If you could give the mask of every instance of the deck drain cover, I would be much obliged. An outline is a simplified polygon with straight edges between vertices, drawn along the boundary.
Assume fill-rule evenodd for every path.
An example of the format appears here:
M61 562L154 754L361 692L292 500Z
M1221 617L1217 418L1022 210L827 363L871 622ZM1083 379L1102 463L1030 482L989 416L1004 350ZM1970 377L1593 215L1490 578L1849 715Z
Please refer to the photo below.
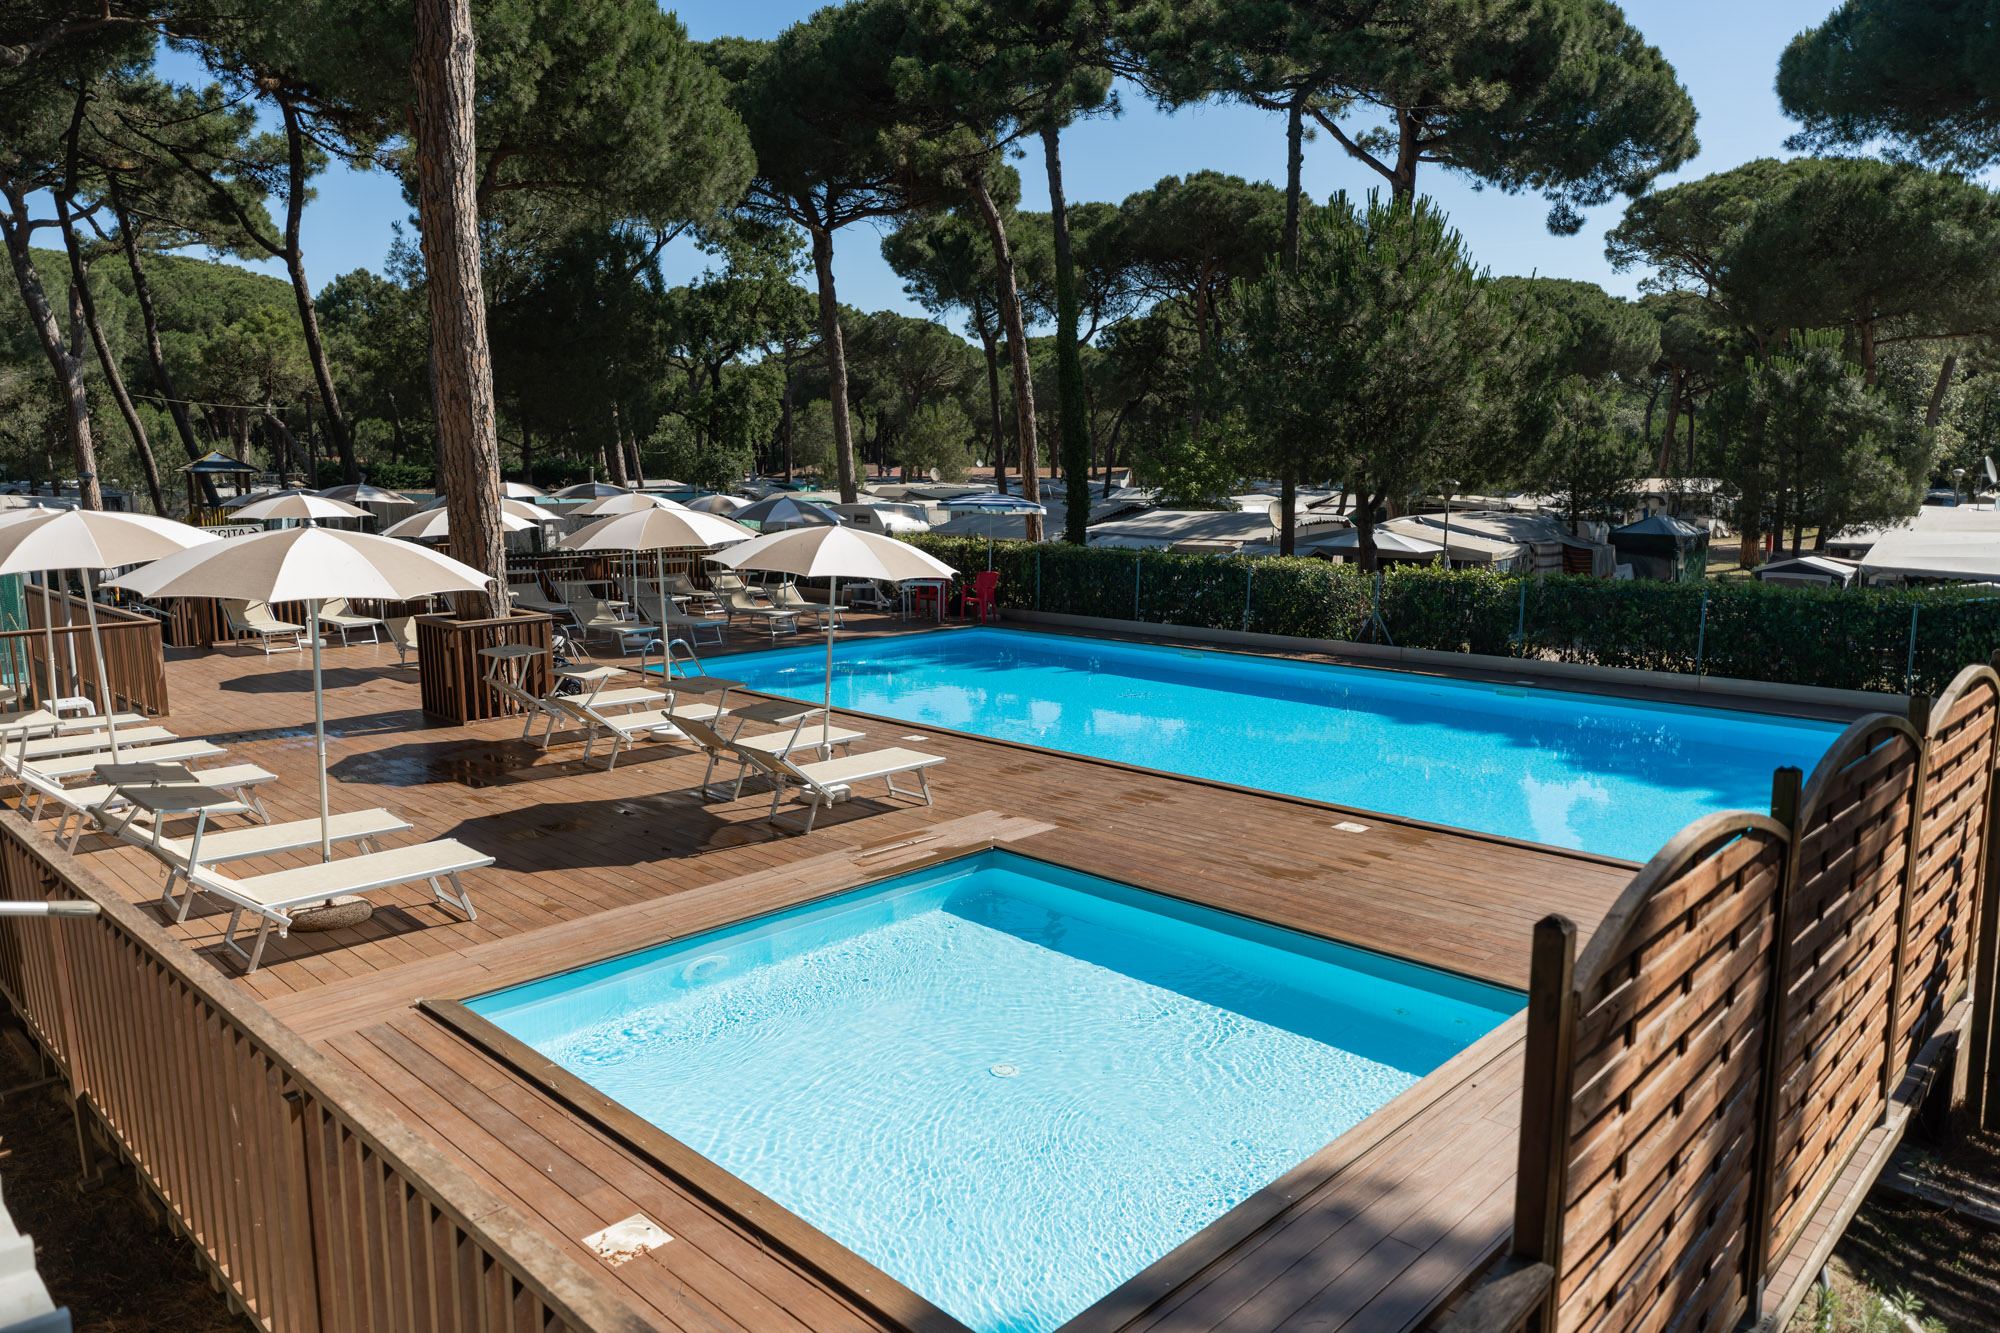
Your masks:
M1330 826L1336 831L1351 833L1364 832L1368 830L1368 825L1350 821L1343 821Z
M1016 1066L1009 1064L1002 1063L991 1066L989 1071L994 1077L1011 1078L1017 1076L1020 1072Z

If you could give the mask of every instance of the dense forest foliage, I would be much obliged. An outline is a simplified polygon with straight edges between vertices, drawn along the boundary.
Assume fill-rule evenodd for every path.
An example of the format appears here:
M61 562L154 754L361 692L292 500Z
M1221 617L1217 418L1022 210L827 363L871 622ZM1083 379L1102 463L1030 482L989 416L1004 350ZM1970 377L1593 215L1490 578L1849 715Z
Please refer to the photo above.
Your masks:
M1032 491L1043 467L1063 478L1077 541L1089 479L1126 466L1170 504L1204 506L1250 483L1344 489L1365 519L1440 491L1534 491L1574 520L1607 511L1643 476L1719 482L1743 529L1790 539L1909 513L1926 487L1981 473L2000 421L2000 206L1967 172L1990 158L1992 131L1966 110L1949 144L1884 89L1901 76L1836 60L1857 24L1890 34L1904 0L1854 0L1783 54L1779 85L1805 153L1657 187L1698 153L1693 104L1666 62L1607 0L1234 5L1217 0L855 0L819 11L772 41L696 42L648 0L484 0L471 10L479 44L479 234L502 469L547 485L585 478L727 486L750 473L814 477L849 494L870 473L958 476L977 463ZM297 217L330 162L407 174L408 40L397 5L263 4L0 5L0 218L16 279L0 291L0 470L39 483L88 470L174 507L181 457L219 448L273 470L423 486L438 464L427 280L415 240L400 236L383 267L307 287ZM1224 98L1267 110L1291 162L1284 182L1191 171L1115 202L1067 202L1061 178L1062 131L1124 98L1175 107ZM1584 208L1629 197L1605 251L1644 293L1630 302L1585 282L1491 275L1422 189L1437 170L1546 200L1552 230L1575 231ZM928 319L843 305L832 278L835 247L876 244ZM1363 164L1377 188L1365 197L1307 198L1299 169L1309 147ZM209 81L169 84L152 69L159 41L200 57ZM673 243L700 245L710 271L670 287L659 258ZM1940 70L1938 97L1984 107L1978 71ZM1052 210L1021 209L1021 170L1046 171ZM1844 156L1886 136L1909 144L1908 161ZM289 278L253 274L230 257L273 258Z

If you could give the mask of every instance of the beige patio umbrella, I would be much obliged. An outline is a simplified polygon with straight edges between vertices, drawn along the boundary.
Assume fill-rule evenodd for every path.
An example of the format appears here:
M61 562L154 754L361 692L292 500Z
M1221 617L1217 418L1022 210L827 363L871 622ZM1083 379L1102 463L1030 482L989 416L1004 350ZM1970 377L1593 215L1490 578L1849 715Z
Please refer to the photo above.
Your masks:
M287 520L302 520L306 522L316 522L323 519L371 518L371 512L355 505L308 492L292 492L260 500L237 509L235 518L254 521Z
M448 510L441 506L417 513L383 531L382 536L412 541L442 540L448 536ZM556 515L519 500L502 500L500 520L503 531L524 531L557 519Z
M629 492L596 499L580 505L569 513L579 516L603 516L641 512L651 509L685 510L689 508L663 496L641 493Z
M83 584L91 643L111 753L118 754L115 714L91 583L91 572L143 563L193 547L220 544L215 535L176 521L129 513L80 510L29 510L27 516L0 524L0 575L79 569ZM45 630L48 636L49 669L53 678L55 659L45 591Z
M171 555L113 582L143 596L189 596L276 602L301 601L309 603L323 860L330 860L330 825L319 614L322 601L334 598L365 598L400 601L441 593L484 590L491 580L477 569L411 543L372 535L307 526L244 537Z
M954 569L915 547L886 536L847 527L810 526L767 534L711 558L731 568L784 573L796 577L829 578L824 705L828 711L823 726L830 728L831 689L836 616L832 612L841 578L898 582L914 579L950 578Z
M749 529L728 519L682 509L651 505L635 511L606 517L562 538L557 544L560 549L577 551L654 552L660 589L659 611L662 634L665 628L664 552L669 549L708 548L734 542L746 542L755 536Z

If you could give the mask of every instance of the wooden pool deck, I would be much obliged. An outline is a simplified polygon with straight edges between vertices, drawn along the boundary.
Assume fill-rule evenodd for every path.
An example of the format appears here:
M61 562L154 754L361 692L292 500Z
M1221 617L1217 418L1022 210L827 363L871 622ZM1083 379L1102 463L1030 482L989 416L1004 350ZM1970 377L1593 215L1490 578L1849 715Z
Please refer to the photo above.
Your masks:
M467 879L479 919L451 918L420 889L378 895L375 917L358 928L272 941L263 969L238 983L624 1297L653 1326L689 1330L957 1329L957 1324L754 1193L522 1050L488 1046L449 1001L846 888L956 853L995 845L1505 985L1525 985L1532 923L1560 910L1589 932L1631 875L1630 866L1365 815L1363 833L1334 830L1348 816L1321 806L878 720L849 720L870 735L860 748L905 744L948 757L931 776L936 805L861 797L824 814L811 837L777 833L761 821L769 798L706 804L694 790L705 764L682 745L643 745L609 772L580 765L580 742L541 750L519 740L519 721L448 725L419 712L415 672L389 646L327 650L329 743L334 810L386 806L417 826L408 839L455 837L499 859ZM1522 1030L1517 1019L1078 1318L1073 1330L1405 1329L1418 1323L1497 1250L1510 1222ZM242 647L167 653L173 728L183 736L209 736L282 778L265 796L275 820L316 814L308 659ZM162 875L144 852L85 840L83 860L139 903L155 900ZM580 1239L638 1212L675 1239L614 1267ZM209 903L173 932L230 977L238 970L218 947L225 916ZM855 616L857 635L912 627ZM763 636L731 635L728 651L768 647Z

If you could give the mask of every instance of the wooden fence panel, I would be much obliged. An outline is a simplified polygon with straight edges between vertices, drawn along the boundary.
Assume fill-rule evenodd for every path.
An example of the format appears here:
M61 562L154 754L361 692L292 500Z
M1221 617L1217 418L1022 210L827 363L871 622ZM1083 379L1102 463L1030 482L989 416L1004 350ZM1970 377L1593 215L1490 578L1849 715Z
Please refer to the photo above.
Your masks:
M512 715L519 706L497 693L485 680L489 660L478 655L482 649L509 644L526 644L550 651L553 645L553 620L546 615L517 612L508 617L468 621L446 616L424 616L417 618L418 666L423 711L462 722ZM524 687L537 696L547 693L552 684L550 655L529 660Z
M1964 670L1933 706L1928 727L1913 882L1898 1005L1896 1061L1906 1066L1934 1033L1941 1018L1969 985L1979 896L1986 856L1985 836L1996 748L1996 724L2000 724L2000 676L1991 667L1975 666Z
M1892 1075L1901 1070L1888 1051L1898 924L1907 885L1922 741L1906 722L1880 716L1856 722L1830 749L1807 786L1800 811L1781 990L1782 1017L1774 1046L1777 1068L1769 1262L1774 1269L1797 1240L1854 1147L1885 1110Z
M1554 1329L1644 1331L1668 1328L1728 1328L1750 1303L1745 1258L1761 1062L1787 838L1784 828L1759 815L1721 815L1692 824L1637 875L1575 966L1567 1123L1556 1127L1563 1157L1560 1254L1555 1256Z
M102 700L83 599L72 594L54 594L51 607L55 623L44 633L44 608L38 591L29 591L24 600L28 628L0 632L0 654L23 702L17 706L38 706L48 698L52 679L66 688L73 670L82 693L94 701ZM101 605L97 609L103 652L115 707L156 716L170 712L160 623L153 617ZM55 672L50 672L48 658L52 636L57 660Z
M274 1333L467 1333L479 1331L640 1333L647 1326L637 1313L334 1067L248 996L12 814L0 815L0 893L12 898L85 897L101 906L98 918L0 918L0 988L44 1044L66 1053L71 1086L243 1304L256 1327Z

